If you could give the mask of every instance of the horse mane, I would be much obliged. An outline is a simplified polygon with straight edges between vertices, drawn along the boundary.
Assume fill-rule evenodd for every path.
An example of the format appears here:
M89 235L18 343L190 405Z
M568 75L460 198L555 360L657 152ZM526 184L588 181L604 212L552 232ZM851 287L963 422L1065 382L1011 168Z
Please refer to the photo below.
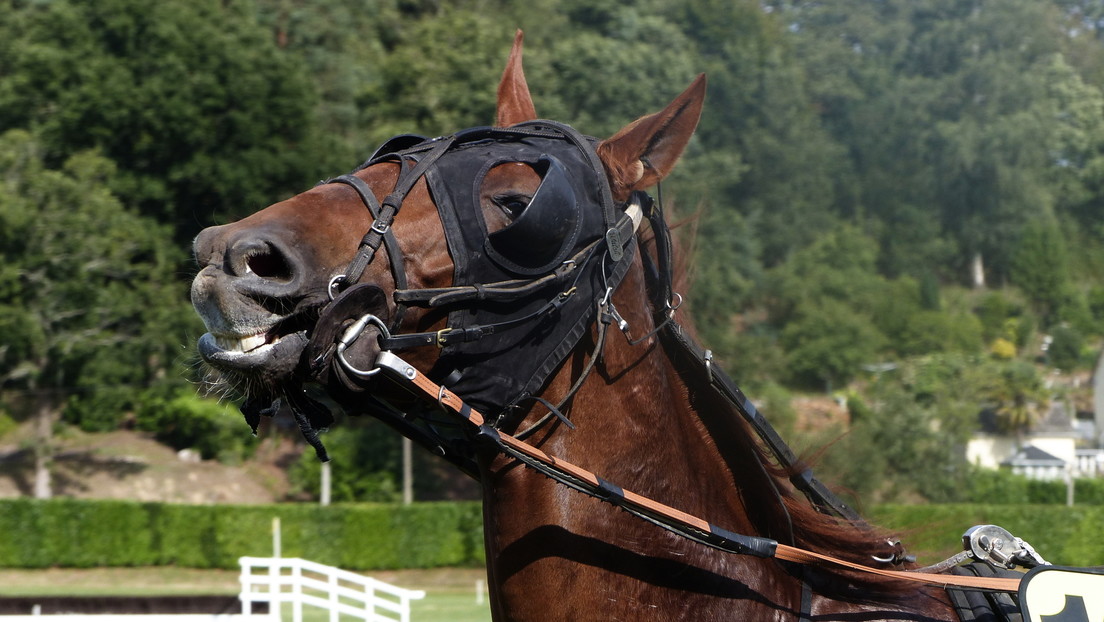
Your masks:
M703 373L693 373L701 367L686 360L685 351L665 343L664 348L687 388L692 406L705 425L733 476L733 484L739 491L749 519L760 534L788 545L821 553L869 566L894 568L873 558L904 556L904 551L891 532L868 524L858 524L824 513L795 488L790 479L811 466L803 460L787 468L774 461L763 442L733 404L712 390L708 379ZM835 593L836 597L867 601L874 597L890 598L908 588L905 582L835 567L821 567L816 582L820 591ZM690 258L685 245L673 238L673 283L676 291L689 291ZM689 313L684 310L679 319L681 330L697 341L697 332ZM641 249L654 255L654 239L641 239ZM675 230L697 219L692 217L670 227ZM805 581L813 581L811 573L795 570ZM696 227L691 227L690 236L696 234Z

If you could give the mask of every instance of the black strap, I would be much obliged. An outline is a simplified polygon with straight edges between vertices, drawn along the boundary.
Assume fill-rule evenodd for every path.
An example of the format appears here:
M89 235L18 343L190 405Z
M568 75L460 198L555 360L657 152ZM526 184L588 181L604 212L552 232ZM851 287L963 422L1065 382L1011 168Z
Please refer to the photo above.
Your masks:
M800 572L801 588L801 598L799 620L801 622L812 622L812 599L813 595L811 587L804 578L804 567L802 567Z
M382 337L380 341L381 348L385 350L404 350L409 348L435 345L442 348L450 344L463 343L477 340L504 330L509 330L539 319L558 310L574 294L575 288L569 287L556 295L538 309L524 316L492 324L471 326L467 328L447 328L437 331L401 334Z
M948 587L946 590L952 604L962 622L1022 622L1023 617L1017 593L993 592L971 589ZM969 576L992 577L1021 577L1022 573L994 568L985 562L975 562L951 569L950 574Z
M397 238L391 228L387 227L381 237L386 248L396 289L406 289L408 285L403 254ZM348 174L330 180L326 183L341 183L352 187L357 193L373 218L374 224L380 221L381 207L367 183L354 175ZM372 246L374 239L367 234L361 240L357 254L357 260L363 259L364 267L351 264L344 277L344 283L346 287L356 282L378 248L378 241ZM404 307L399 303L390 328L397 330L401 324ZM355 278L351 276L355 268L357 270ZM375 229L370 229L370 235Z
M665 342L689 363L699 368L699 373L706 378L710 388L725 401L733 406L763 441L772 455L785 470L793 469L799 460L773 427L730 377L712 360L712 353L698 345L671 315L670 303L673 296L672 275L673 246L669 229L659 205L655 205L646 212L654 235L657 255L655 263L643 252L645 272L652 298L656 323L660 326ZM865 525L865 521L851 508L814 477L810 468L791 475L791 483L823 511L842 517L857 525Z
M346 287L359 281L364 271L371 262L380 245L390 232L390 228L406 196L421 177L453 144L454 138L448 137L436 140L433 148L427 153L410 169L403 167L408 158L399 159L401 169L394 190L378 205L371 191L360 192L360 186L352 182L371 211L373 205L377 207L373 223L362 239L358 251L346 270L341 284ZM336 180L348 184L347 178L360 179L352 176L344 176ZM401 260L401 252L395 252L392 257L392 263L397 255ZM390 254L391 250L390 244L388 248Z

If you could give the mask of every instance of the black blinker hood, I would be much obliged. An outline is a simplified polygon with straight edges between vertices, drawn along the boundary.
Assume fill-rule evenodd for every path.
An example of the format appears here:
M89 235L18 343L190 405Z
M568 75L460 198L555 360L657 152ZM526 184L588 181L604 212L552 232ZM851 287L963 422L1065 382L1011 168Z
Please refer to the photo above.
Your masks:
M631 262L632 252L615 251L619 261L612 261L603 237L622 214L614 210L606 176L594 150L595 139L580 136L572 128L549 122L533 122L519 132L491 130L486 138L454 145L425 175L444 227L448 248L455 265L454 285L484 284L547 274L591 245L592 249L581 258L576 280L566 286L556 283L521 300L509 302L480 301L451 311L447 321L451 330L502 323L532 314L565 291L572 290L557 310L518 327L475 340L447 345L430 376L440 380L460 374L450 389L487 414L506 415L513 406L536 394L589 330L596 316L596 303L609 287L617 287ZM544 179L526 209L511 225L488 235L480 204L480 189L488 170L506 162L528 162Z

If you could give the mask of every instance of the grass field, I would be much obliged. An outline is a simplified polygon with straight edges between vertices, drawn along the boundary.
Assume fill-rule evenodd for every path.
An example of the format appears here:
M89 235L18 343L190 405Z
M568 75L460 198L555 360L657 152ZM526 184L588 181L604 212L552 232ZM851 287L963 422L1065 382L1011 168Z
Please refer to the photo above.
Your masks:
M238 572L222 570L204 570L169 567L148 568L51 569L39 570L0 570L0 596L92 596L238 594ZM489 622L490 615L485 596L480 601L476 592L477 583L486 577L482 569L445 568L441 569L385 571L366 573L371 576L403 588L426 590L427 598L412 603L412 622ZM328 621L328 614L320 610L305 608L304 622ZM283 619L292 619L288 613Z

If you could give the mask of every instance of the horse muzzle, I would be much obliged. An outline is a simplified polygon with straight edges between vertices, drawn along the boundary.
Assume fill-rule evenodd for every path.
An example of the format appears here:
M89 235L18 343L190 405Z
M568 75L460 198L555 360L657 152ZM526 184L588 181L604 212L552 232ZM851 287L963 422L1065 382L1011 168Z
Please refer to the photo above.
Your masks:
M251 381L260 380L275 383L290 377L295 371L320 308L327 302L326 292L327 274L313 276L309 266L286 235L256 227L238 229L235 225L206 228L194 242L195 258L201 269L191 286L191 300L208 331L198 342L199 354L205 362L220 372L228 372L240 381L235 384L248 386Z

